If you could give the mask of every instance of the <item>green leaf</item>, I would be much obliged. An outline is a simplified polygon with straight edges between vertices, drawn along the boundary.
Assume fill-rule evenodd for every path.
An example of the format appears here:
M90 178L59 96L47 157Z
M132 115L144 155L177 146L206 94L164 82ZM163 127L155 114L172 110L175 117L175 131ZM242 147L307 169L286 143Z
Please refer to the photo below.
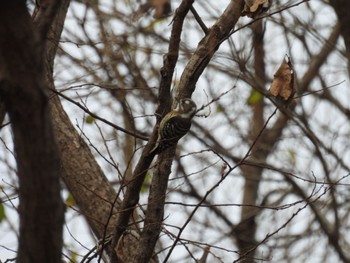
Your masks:
M151 179L152 177L150 172L148 171L145 177L145 179L141 188L141 192L140 190L141 193L145 193L149 190L150 182L151 184Z
M76 204L73 196L70 192L65 201L65 203L66 205L70 207L74 206Z
M78 254L76 252L72 251L70 253L70 261L73 262L78 262L77 258Z
M85 120L86 123L91 124L95 121L95 118L92 116L90 115L86 117Z
M4 203L0 203L0 224L6 217L5 208L3 204Z
M216 108L216 112L219 113L223 112L226 110L220 105L219 104Z
M290 149L287 150L287 155L289 159L291 164L294 165L295 165L296 161L296 152L294 150Z
M255 105L263 99L263 98L262 94L258 91L253 89L250 94L250 95L247 100L248 105L253 106Z

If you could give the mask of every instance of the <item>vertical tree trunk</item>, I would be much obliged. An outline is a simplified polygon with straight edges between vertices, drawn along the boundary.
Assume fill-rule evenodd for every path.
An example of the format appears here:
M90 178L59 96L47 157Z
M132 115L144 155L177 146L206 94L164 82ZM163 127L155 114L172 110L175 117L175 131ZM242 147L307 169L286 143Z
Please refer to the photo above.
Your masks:
M346 56L348 60L348 73L350 77L350 19L349 15L350 5L350 1L346 0L330 0L330 4L334 9L338 17L341 27L341 35L343 36L346 50Z
M60 169L58 153L51 123L46 89L47 84L45 80L43 66L43 43L34 29L24 1L3 1L0 5L0 94L10 117L13 132L19 180L19 193L20 235L17 262L61 262L62 236L62 227L64 219L64 206L60 197Z
M241 168L245 178L245 183L243 199L243 205L248 205L242 207L241 218L240 223L235 230L238 245L240 253L243 257L243 262L254 262L254 252L246 253L256 245L255 232L256 234L256 226L255 217L258 211L259 210L255 207L258 194L258 190L263 168L245 165ZM259 85L265 82L265 73L263 41L264 33L262 19L254 24L252 29L253 31L254 55L254 65L255 75L257 80L256 84ZM264 125L264 119L263 115L264 109L264 101L262 99L252 106L253 108L253 114L251 122L251 144L255 141ZM264 154L261 147L262 142L258 139L252 149L250 158L253 160L264 158Z

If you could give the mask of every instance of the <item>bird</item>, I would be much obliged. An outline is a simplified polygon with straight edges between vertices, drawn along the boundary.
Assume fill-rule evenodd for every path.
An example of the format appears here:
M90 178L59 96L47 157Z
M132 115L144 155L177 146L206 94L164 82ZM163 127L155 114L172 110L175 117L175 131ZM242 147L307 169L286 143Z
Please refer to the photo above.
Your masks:
M171 111L164 116L160 122L158 133L158 138L155 147L149 152L152 153L158 154L164 150L174 145L190 130L192 118L193 118L196 112L197 108L195 102L189 98L183 98L178 101L176 108Z

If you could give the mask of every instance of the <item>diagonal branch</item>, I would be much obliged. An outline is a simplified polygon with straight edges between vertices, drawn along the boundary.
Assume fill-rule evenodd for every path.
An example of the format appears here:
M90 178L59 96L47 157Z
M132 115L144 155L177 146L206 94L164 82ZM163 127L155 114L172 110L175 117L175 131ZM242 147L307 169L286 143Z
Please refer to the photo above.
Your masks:
M148 137L144 136L138 134L123 128L105 119L92 112L88 109L82 105L78 102L75 101L62 93L55 90L56 89L51 89L51 91L70 102L75 105L94 118L101 121L117 130L121 131L136 138L146 141L148 141Z
M50 101L51 118L54 126L56 140L58 144L61 157L61 161L62 177L65 184L74 197L75 201L79 207L80 211L85 217L89 225L97 238L102 238L105 232L111 233L111 226L115 221L115 208L112 204L117 201L115 192L112 186L107 179L94 157L88 146L75 129L56 95ZM46 76L48 80L48 85L51 90L55 88L53 77L53 66L56 53L68 8L70 0L60 0L60 5L56 7L57 14L55 15L49 30L45 48L45 56ZM46 12L37 12L34 15L38 25L43 23L38 21L47 21L46 18L41 18L40 15L46 15ZM112 210L112 216L109 214ZM109 226L106 222L110 222Z
M116 225L115 231L112 244L112 247L115 247L118 241L127 227L127 225L134 209L138 203L140 191L144 179L154 157L154 154L149 154L150 150L153 149L158 133L158 127L156 126L153 131L150 139L143 152L133 174L133 178L128 182L124 182L124 187L127 186L123 202L122 202ZM188 0L181 3L175 14L169 46L168 52L164 58L164 65L161 71L161 78L159 92L159 105L156 112L157 116L162 116L170 110L171 104L171 100L170 87L175 66L177 62L178 56L181 32L184 20L194 0ZM147 244L147 249L141 249L147 252L143 255L138 254L138 257L142 257L148 259L152 256L153 248L155 244L149 243L151 244ZM143 236L140 247L144 243L145 237ZM112 258L118 262L118 260L113 253ZM158 122L162 119L159 117Z
M240 17L243 6L243 1L242 0L238 1L231 1L221 16L217 21L208 31L206 35L199 43L196 50L188 63L185 68L180 80L179 86L176 92L176 97L180 98L191 97L191 95L195 89L196 84L200 76L223 41L223 40L227 38L234 28L237 22Z
M200 42L194 54L188 63L183 73L175 96L178 98L190 97L195 88L196 83L202 73L214 54L221 44L221 40L225 38L233 29L240 16L242 8L242 1L231 1L223 14ZM156 241L157 236L159 233L164 210L164 205L167 183L171 169L170 169L175 152L175 148L171 148L160 155L158 159L159 163L152 182L149 200L149 208L147 212L152 214L153 218L150 215L148 221L146 217L145 229L151 238L152 241ZM175 241L164 262L167 261L177 241ZM157 230L156 236L151 234L153 230Z

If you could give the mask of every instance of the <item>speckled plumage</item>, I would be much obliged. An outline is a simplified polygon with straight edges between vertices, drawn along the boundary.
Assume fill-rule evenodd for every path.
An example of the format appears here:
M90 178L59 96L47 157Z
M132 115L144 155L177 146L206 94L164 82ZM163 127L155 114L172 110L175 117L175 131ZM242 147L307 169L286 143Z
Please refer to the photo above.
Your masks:
M177 143L177 141L183 137L189 130L191 126L191 121L196 112L196 105L190 98L186 98L179 101L176 108L164 116L160 123L158 133L158 137L156 145L152 150L151 153L154 152L159 153L165 149Z

